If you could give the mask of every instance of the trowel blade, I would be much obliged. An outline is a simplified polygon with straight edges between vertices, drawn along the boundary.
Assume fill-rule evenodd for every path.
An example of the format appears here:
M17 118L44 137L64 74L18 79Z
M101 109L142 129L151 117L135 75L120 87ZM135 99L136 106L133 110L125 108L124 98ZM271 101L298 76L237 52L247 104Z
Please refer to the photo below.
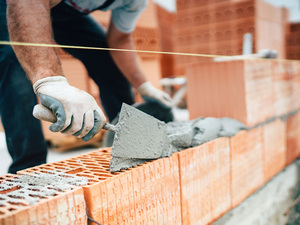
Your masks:
M161 157L164 148L168 147L168 139L166 133L166 124L145 113L135 108L123 103L120 114L119 123L115 126L117 126L117 131L114 138L111 155L117 157L128 158L151 159L155 159Z

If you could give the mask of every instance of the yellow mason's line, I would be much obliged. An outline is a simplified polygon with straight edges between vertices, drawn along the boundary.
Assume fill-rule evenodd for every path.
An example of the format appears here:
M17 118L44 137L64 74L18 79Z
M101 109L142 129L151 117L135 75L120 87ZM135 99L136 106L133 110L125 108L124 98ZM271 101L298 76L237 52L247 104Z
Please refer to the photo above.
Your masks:
M232 56L216 55L205 54L189 53L167 52L162 51L158 51L138 50L123 49L109 48L94 47L78 46L67 45L49 44L31 43L21 42L1 41L0 40L0 45L4 45L21 46L26 46L45 47L64 48L78 49L97 50L103 50L116 51L131 52L144 53L161 54L178 55L189 56L208 57L212 58L219 57L230 57Z
M111 48L91 47L81 46L63 45L53 44L33 43L20 42L4 41L0 41L0 45L22 46L27 46L44 47L65 48L76 49L97 50L115 51L130 52L142 53L163 54L172 55L189 56L202 57L213 58L220 57L227 58L231 58L235 56L217 55L207 54L189 53L171 52L157 51L141 50L121 49ZM280 59L272 59L260 58L258 59L267 60L271 60L290 61L298 61L300 60ZM258 58L248 57L250 58L245 57L245 58L243 56L243 59L257 59Z

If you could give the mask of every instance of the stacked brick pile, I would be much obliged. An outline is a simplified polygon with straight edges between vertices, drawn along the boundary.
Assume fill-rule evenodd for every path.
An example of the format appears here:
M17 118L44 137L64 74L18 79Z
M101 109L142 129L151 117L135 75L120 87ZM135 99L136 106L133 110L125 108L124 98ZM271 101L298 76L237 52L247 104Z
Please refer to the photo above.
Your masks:
M19 188L15 183L11 182L11 189L0 190L0 224L6 225L17 224L49 224L51 220L59 221L63 224L85 224L85 206L90 217L104 225L111 224L209 224L240 203L290 163L300 156L300 112L284 118L278 118L246 131L242 131L230 138L219 138L200 146L184 150L170 157L156 160L125 171L111 174L108 170L110 155L110 149L103 149L54 163L47 164L21 171L16 175L6 175L1 177L0 185L7 180L12 180L25 175L37 175L47 172L51 174L55 171L88 179L88 184L58 193L54 196L42 197L37 204L30 205L22 199L13 199L10 193ZM32 189L38 192L33 185Z
M243 40L244 33L251 33L253 37L253 51L255 54L258 50L267 48L277 50L279 54L279 58L285 58L285 40L287 17L287 10L282 8L276 8L260 0L245 0L235 1L231 0L215 1L209 1L177 0L177 13L170 13L159 7L160 29L162 40L162 51L169 51L191 53L222 55L238 55L242 54ZM164 68L164 75L173 75L184 74L185 67L190 64L211 60L207 58L190 56L166 56L162 56L162 63L165 67L169 62L168 70Z
M286 46L287 44L286 53L288 59L292 59L299 60L300 58L300 23L293 23L291 24L290 24L287 36L287 41Z

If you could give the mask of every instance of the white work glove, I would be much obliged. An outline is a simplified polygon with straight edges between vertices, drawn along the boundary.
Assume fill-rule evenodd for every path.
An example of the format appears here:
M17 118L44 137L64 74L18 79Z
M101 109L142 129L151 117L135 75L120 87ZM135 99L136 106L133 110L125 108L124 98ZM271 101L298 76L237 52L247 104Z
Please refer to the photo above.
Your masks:
M144 83L138 87L137 91L142 97L145 101L149 101L156 102L167 108L171 108L172 106L172 100L170 96L167 93L160 90L156 88L149 82L146 82Z
M84 91L69 85L69 84L66 78L62 76L53 76L38 80L33 86L35 92L40 100L41 104L46 107L40 105L36 105L32 114L37 118L47 120L44 115L50 114L45 107L49 109L56 117L56 121L52 119L53 124L48 128L53 132L59 132L66 134L70 134L82 138L83 141L88 141L101 130L106 120L105 116L93 97Z

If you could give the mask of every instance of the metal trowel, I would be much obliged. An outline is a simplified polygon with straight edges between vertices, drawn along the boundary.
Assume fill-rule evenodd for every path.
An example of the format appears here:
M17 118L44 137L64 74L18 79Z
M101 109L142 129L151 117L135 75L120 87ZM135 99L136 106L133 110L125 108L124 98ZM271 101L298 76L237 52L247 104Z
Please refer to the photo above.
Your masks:
M165 148L168 148L169 140L166 134L166 124L147 114L135 108L123 103L120 114L118 124L114 125L107 123L103 126L103 129L109 130L115 133L115 135L112 147L111 155L115 157L121 158L132 159L156 159L161 157ZM42 107L43 115L38 116L43 120L51 122L55 122L56 118L54 114L47 108L41 105L37 105L34 110L38 111L36 107Z

